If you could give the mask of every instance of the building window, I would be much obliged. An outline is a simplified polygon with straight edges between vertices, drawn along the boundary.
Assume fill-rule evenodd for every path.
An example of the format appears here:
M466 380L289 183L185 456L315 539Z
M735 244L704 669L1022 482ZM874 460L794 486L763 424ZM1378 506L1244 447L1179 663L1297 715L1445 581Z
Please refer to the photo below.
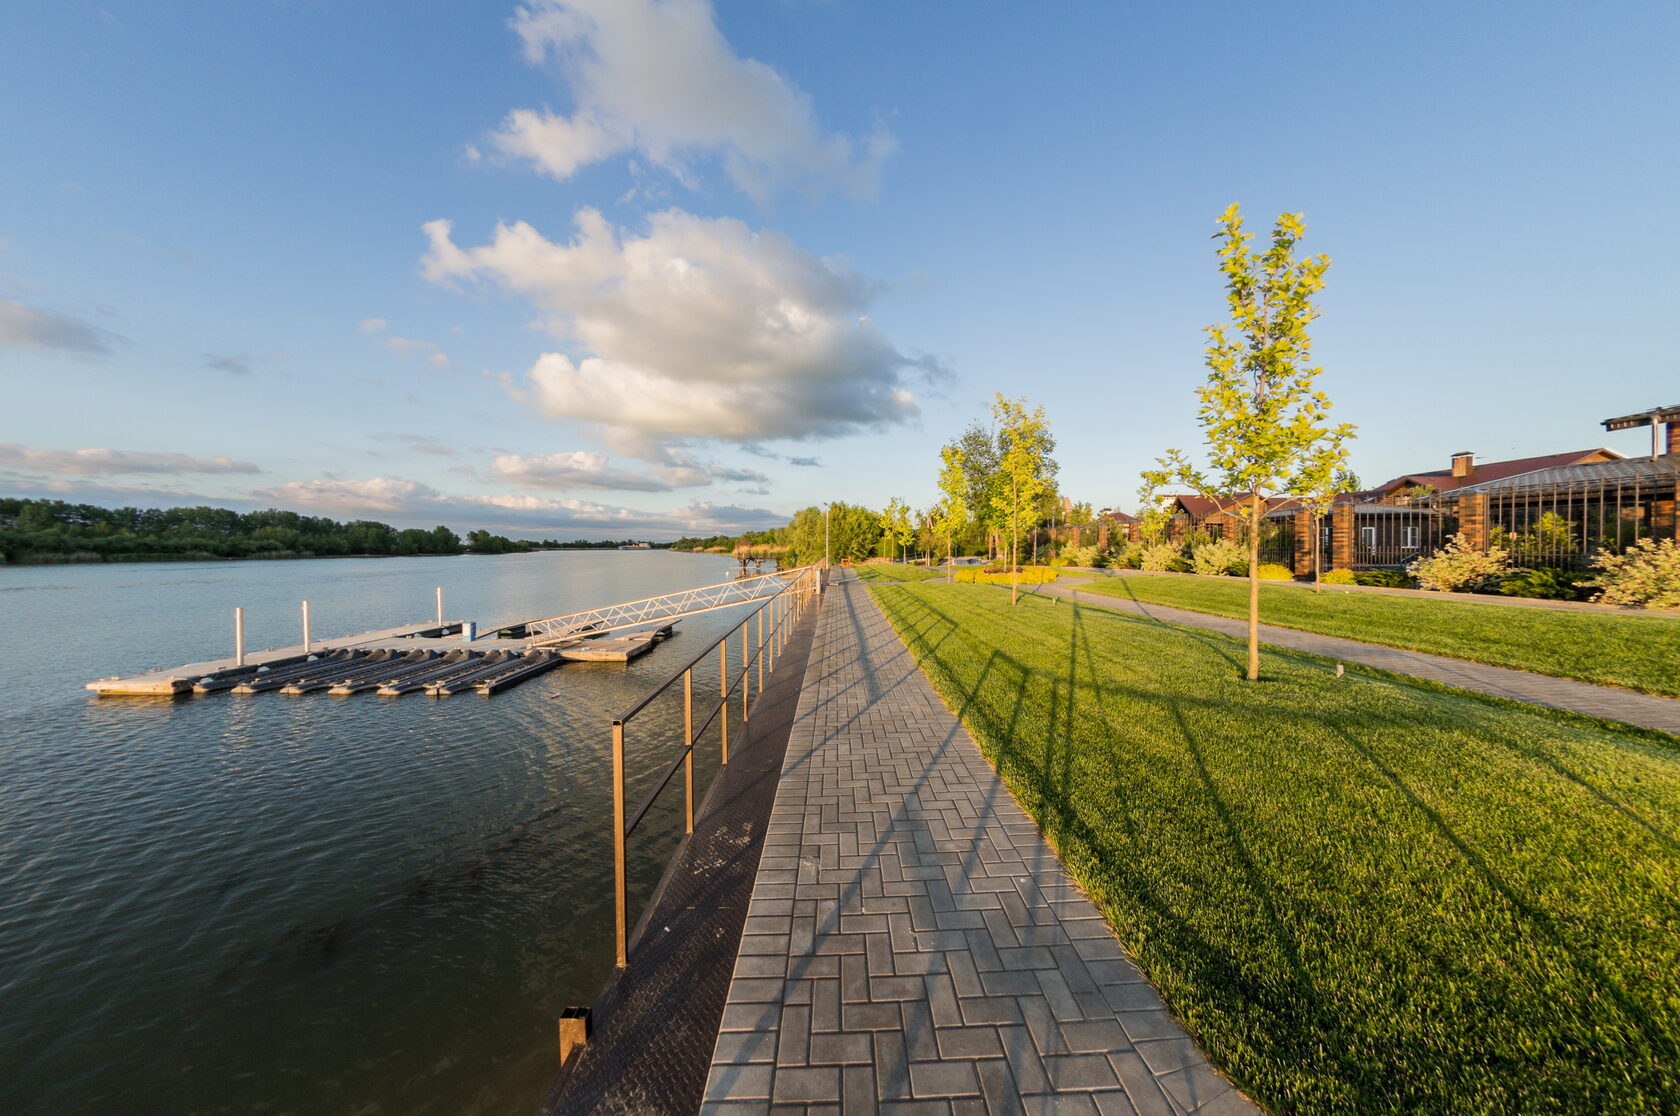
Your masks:
M1408 550L1415 550L1419 548L1420 527L1416 525L1407 525L1402 528L1402 548Z
M1359 529L1361 546L1367 551L1374 551L1376 547L1376 536L1377 534L1375 526L1364 526Z

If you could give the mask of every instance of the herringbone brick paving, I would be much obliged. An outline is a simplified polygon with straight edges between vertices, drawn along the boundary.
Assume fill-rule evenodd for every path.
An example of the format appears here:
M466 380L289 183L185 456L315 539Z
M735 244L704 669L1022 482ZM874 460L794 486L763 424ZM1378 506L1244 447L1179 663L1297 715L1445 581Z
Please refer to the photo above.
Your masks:
M1238 1113L1258 1111L1212 1069L1123 952L1097 910L1078 889L960 724L939 699L867 591L848 571L838 571L824 602L708 1079L704 1112Z

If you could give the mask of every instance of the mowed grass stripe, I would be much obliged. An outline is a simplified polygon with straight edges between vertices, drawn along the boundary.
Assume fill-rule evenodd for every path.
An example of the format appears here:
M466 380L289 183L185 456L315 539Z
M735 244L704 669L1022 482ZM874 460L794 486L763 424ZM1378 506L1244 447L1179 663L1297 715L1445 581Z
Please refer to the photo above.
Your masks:
M1328 590L1320 593L1301 587L1262 584L1261 621L1268 624L1658 694L1680 697L1680 618L1560 610ZM1237 618L1247 618L1247 580L1134 575L1100 578L1079 586L1079 591Z
M943 694L1190 1030L1253 1096L1278 1112L1671 1112L1680 1100L1680 759L1671 739L1353 670L1340 681L1324 659L1268 651L1261 684L1242 682L1243 646L1216 634L1030 597L1011 610L1006 591L927 580L880 588L874 596Z

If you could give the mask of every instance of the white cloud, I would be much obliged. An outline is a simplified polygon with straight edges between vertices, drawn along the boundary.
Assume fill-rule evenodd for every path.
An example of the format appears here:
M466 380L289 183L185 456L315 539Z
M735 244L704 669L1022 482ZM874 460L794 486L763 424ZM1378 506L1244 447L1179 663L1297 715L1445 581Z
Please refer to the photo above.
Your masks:
M358 324L359 331L365 334L372 334L380 332L385 329L388 324L386 320L377 318L365 318Z
M384 344L392 351L402 356L412 356L419 357L436 367L445 369L449 367L449 359L436 343L411 339L394 335L384 340Z
M596 210L585 208L576 213L577 236L569 243L551 243L525 222L499 225L490 244L465 250L453 242L448 220L424 225L431 246L422 263L429 279L486 278L534 301L554 335L575 341L584 354L546 353L532 367L522 393L548 415L599 424L620 450L646 456L648 442L697 438L749 443L767 439L828 437L911 422L920 414L910 383L939 371L932 361L901 354L863 315L878 286L838 261L807 256L780 234L753 231L738 220L700 218L674 209L653 215L646 236L616 232Z
M862 140L822 129L809 97L769 65L737 55L719 30L712 7L706 0L540 0L518 10L513 22L528 61L537 66L551 59L572 93L576 111L566 117L547 110L515 109L489 141L505 155L528 160L552 177L563 181L582 167L630 151L686 181L694 158L716 158L739 188L761 201L782 187L837 188L858 196L874 192L879 167L896 143L882 128Z
M0 345L48 349L94 356L106 355L121 338L114 334L66 315L0 298Z
M52 474L69 475L160 474L252 474L262 472L255 464L223 457L197 458L170 452L146 452L93 448L68 451L37 449L14 443L0 443L0 464Z
M584 529L643 534L675 534L704 528L708 533L761 528L783 524L787 517L765 510L695 503L666 512L651 512L574 499L505 493L487 497L449 495L427 485L401 478L378 477L364 480L328 479L283 484L251 493L257 499L337 517L373 517L420 522L450 522L489 529L545 532Z
M676 488L708 486L718 481L764 484L770 479L764 474L754 470L729 468L714 464L705 464L683 451L668 451L661 455L664 461L646 474L611 466L606 455L597 451L568 451L542 455L502 454L493 459L492 466L499 479L526 487L561 490L584 488L629 491L668 491Z

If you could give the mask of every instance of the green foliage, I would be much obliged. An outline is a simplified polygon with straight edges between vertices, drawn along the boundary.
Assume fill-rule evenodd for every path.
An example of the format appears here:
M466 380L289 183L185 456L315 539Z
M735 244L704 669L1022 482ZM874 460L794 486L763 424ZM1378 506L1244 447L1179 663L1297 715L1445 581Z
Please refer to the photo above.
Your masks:
M890 555L895 561L901 556L899 551L914 541L915 530L910 518L910 510L909 505L894 496L880 516L880 524L882 532L882 543L893 549Z
M1111 564L1116 568L1137 570L1141 568L1143 552L1146 548L1145 544L1126 542L1118 545L1115 549Z
M1446 592L1480 592L1493 590L1511 569L1508 555L1502 548L1490 547L1485 553L1469 547L1461 533L1451 537L1442 549L1413 561L1406 568L1421 589Z
M1490 543L1507 551L1515 563L1530 563L1557 558L1574 553L1579 550L1577 524L1554 512L1544 512L1526 531L1511 532L1496 524L1490 531Z
M1333 569L1322 574L1319 579L1323 584L1336 585L1356 585L1360 583L1354 571L1343 569Z
M1621 555L1602 550L1591 562L1598 575L1586 584L1602 589L1595 599L1603 603L1646 608L1680 608L1680 543L1673 539L1657 540L1643 538Z
M941 499L934 510L936 532L943 543L942 548L948 556L954 555L958 537L969 524L971 516L967 497L972 483L966 474L966 455L961 445L947 445L941 448L941 470L939 476Z
M1226 280L1229 323L1206 327L1208 379L1197 391L1211 475L1193 467L1180 450L1169 450L1144 477L1147 506L1158 487L1179 482L1223 503L1240 499L1256 566L1266 496L1284 492L1318 498L1330 490L1346 459L1346 441L1355 430L1351 424L1331 425L1329 398L1313 386L1322 369L1311 365L1311 341L1306 327L1319 315L1311 300L1323 288L1328 256L1294 259L1295 245L1306 230L1300 214L1280 214L1268 250L1251 252L1238 205L1233 204L1221 215L1220 269ZM1248 677L1258 678L1258 596L1251 595Z
M1244 547L1233 540L1203 540L1192 549L1190 561L1192 572L1205 575L1224 575L1234 573L1247 574L1247 557Z
M830 506L826 525L828 553L836 565L848 558L860 563L875 554L883 537L880 516L867 508L836 502ZM784 560L790 565L799 566L822 562L825 556L825 515L822 507L809 507L797 512L783 533L788 550Z
M273 509L246 513L210 507L155 509L124 508L112 509L53 500L0 498L0 560L19 563L72 559L84 561L183 560L364 555L459 554L462 540L447 527L399 530L383 523L363 520L344 522Z
M879 592L876 598L919 661L1176 1016L1267 1111L1297 1114L1665 1113L1680 1095L1680 937L1674 931L1680 863L1680 754L1669 739L1354 669L1338 680L1328 660L1268 650L1263 688L1236 680L1241 643L1138 618L1030 599L1013 611L995 593L929 582ZM1267 586L1268 597L1571 617L1576 613ZM1243 594L1247 586L1221 580L1129 578L1114 581ZM1646 628L1680 627L1665 619L1588 614Z
M1376 569L1352 572L1353 582L1361 586L1408 589L1413 588L1415 584L1412 578L1402 571L1385 569Z
M493 554L521 553L530 551L533 547L528 541L522 540L515 541L505 536L494 535L484 530L472 530L467 537L467 548L470 553L479 554Z
M1591 580L1588 574L1547 567L1515 570L1501 579L1498 591L1507 596L1536 599L1573 600L1585 599L1588 594L1583 586Z
M1100 568L1105 564L1106 560L1099 547L1093 544L1070 548L1064 553L1070 565L1088 568Z
M1278 584L1261 586L1268 624L1563 677L1680 697L1680 623L1669 617L1587 611L1534 609L1490 601L1385 594L1313 593L1309 588ZM1097 580L1080 589L1081 594L1104 594L1230 617L1247 615L1247 584L1229 579L1118 577Z
M1293 571L1288 567L1277 563L1262 563L1259 567L1257 573L1260 580L1281 581L1294 581Z
M993 490L991 522L1004 538L1011 561L1019 565L1020 545L1024 532L1038 521L1043 503L1054 493L1054 476L1058 468L1052 457L1055 444L1041 405L1028 411L1025 399L1009 400L999 392L995 398L993 413L999 427L998 438L999 454L997 479Z
M1187 572L1190 565L1184 558L1180 547L1170 543L1158 543L1143 546L1138 550L1139 569L1148 572Z

